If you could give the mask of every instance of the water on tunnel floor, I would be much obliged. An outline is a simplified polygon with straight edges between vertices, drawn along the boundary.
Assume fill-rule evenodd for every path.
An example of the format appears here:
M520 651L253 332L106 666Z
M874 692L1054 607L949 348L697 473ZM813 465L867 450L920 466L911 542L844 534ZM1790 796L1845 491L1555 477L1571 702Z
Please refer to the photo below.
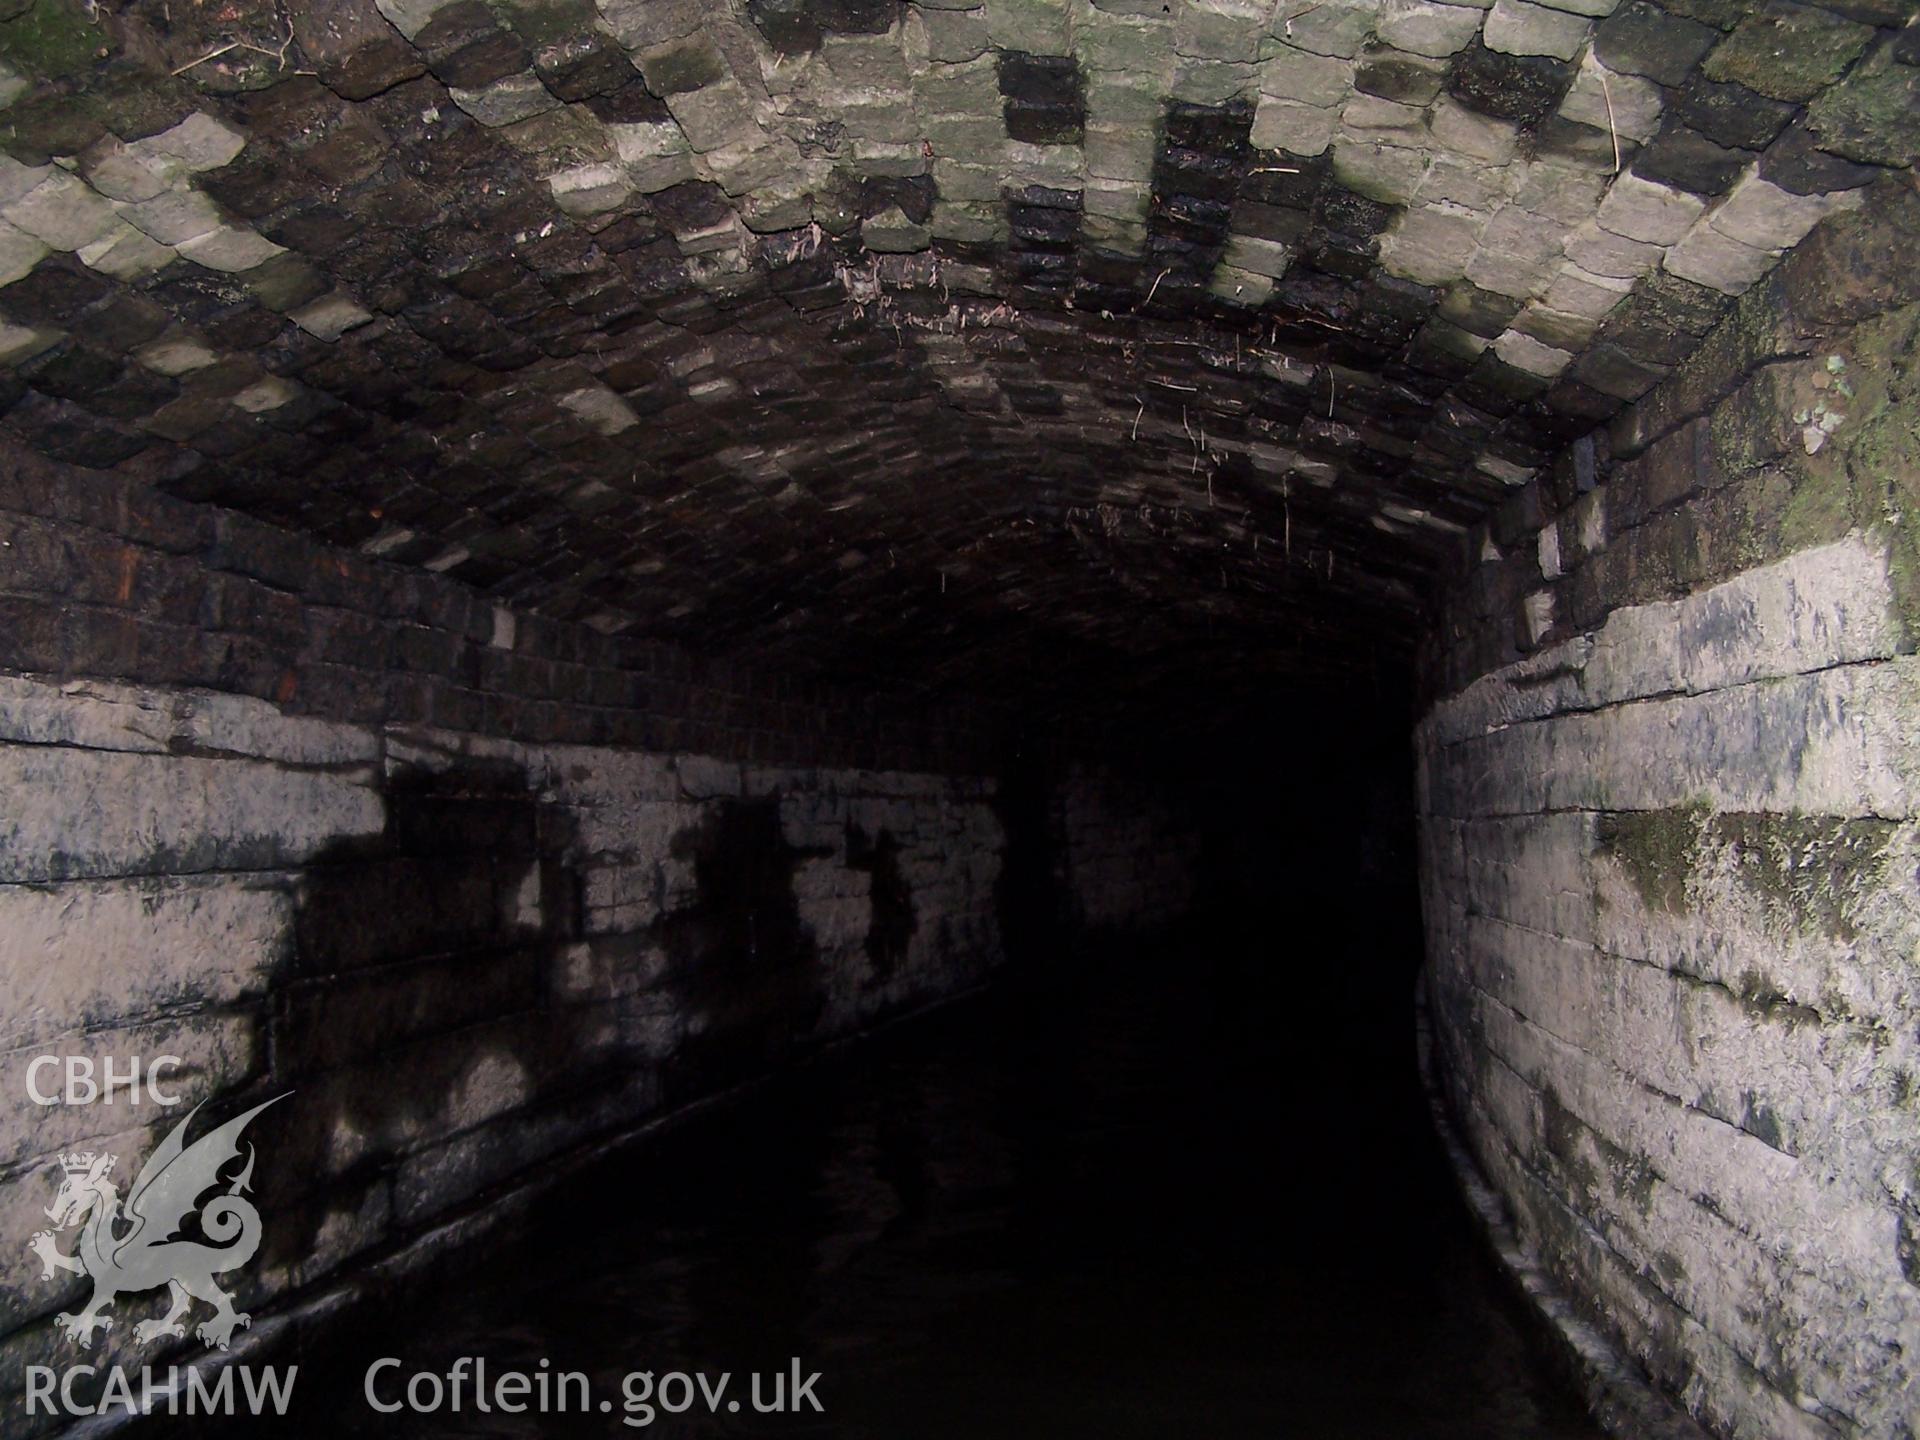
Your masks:
M893 1029L650 1143L612 1156L543 1201L523 1235L470 1258L460 1280L424 1288L320 1352L304 1354L291 1418L245 1422L248 1435L367 1433L398 1437L652 1434L943 1440L947 1437L1301 1437L1305 1440L1568 1440L1599 1435L1562 1383L1471 1229L1423 1113L1407 1014L1347 1015L1337 1005L1288 1003L1286 977L1222 961L1218 947L1191 940L1104 963L1071 982L1007 989ZM399 1358L375 1383L390 1402L417 1371L445 1377L460 1356L484 1357L489 1371L582 1370L613 1411L562 1415L372 1413L362 1392L369 1361ZM624 1375L731 1372L719 1414L625 1411ZM796 1356L824 1413L753 1414L747 1374L789 1371Z

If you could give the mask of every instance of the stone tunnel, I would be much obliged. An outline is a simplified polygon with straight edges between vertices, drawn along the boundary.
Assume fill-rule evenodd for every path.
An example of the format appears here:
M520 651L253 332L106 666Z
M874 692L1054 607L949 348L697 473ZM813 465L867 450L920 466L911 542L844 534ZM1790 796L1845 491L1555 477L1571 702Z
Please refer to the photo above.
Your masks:
M1920 25L1902 0L0 0L0 1434L687 1435L1912 1440L1920 1431L1920 247Z

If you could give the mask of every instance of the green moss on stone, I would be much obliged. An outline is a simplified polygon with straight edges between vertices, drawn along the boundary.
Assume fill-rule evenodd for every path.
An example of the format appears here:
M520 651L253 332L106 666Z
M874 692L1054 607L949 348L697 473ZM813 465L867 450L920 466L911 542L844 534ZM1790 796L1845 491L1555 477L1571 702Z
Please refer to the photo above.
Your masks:
M1775 4L1751 15L1707 57L1701 71L1712 80L1737 82L1776 100L1809 101L1844 71L1875 36L1871 27L1854 23L1828 11L1791 4Z
M1698 861L1710 810L1703 801L1676 809L1610 814L1602 817L1597 832L1598 851L1623 867L1648 908L1677 914L1686 908L1686 886Z
M1807 548L1842 538L1855 525L1856 500L1853 483L1844 464L1797 465L1790 479L1791 486L1779 517L1778 541L1780 554Z
M1882 49L1817 98L1808 110L1808 124L1823 148L1853 160L1870 164L1905 165L1920 151L1920 68L1895 61L1889 46Z
M1914 459L1920 452L1920 325L1920 304L1896 311L1856 331L1850 347L1850 374L1858 377L1859 391L1852 398L1856 419L1835 436L1855 487L1857 522L1888 546L1892 587L1908 650L1920 645L1920 470Z
M1789 998L1780 984L1761 972L1751 969L1742 973L1733 988L1733 993L1748 1016L1757 1021L1779 1023L1791 1028L1801 1024L1819 1024L1822 1018L1818 1012Z
M72 0L37 0L30 10L0 25L0 53L12 67L50 80L86 72L92 67L105 43L104 34Z
M1847 819L1825 816L1732 814L1719 816L1714 823L1715 838L1729 845L1737 877L1792 929L1851 941L1859 934L1855 917L1859 905L1885 887L1894 822L1875 818Z

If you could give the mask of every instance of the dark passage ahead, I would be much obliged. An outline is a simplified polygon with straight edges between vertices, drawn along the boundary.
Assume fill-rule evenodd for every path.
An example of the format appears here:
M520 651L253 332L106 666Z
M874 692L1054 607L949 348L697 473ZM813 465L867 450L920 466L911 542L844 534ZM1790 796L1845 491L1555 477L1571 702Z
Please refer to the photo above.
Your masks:
M246 1426L276 1434L837 1436L893 1440L996 1437L1300 1437L1304 1440L1582 1440L1599 1435L1533 1344L1473 1235L1422 1113L1409 1030L1335 1005L1287 1003L1284 975L1253 973L1249 948L1219 937L1101 961L1097 976L977 1001L898 1029L649 1146L612 1158L544 1203L524 1239L496 1249L473 1274L357 1327L346 1348L302 1356L294 1421ZM376 1416L362 1397L365 1366L382 1354L400 1358L379 1389L394 1398L416 1370L445 1376L458 1356L485 1357L490 1370L585 1370L612 1414ZM746 1399L749 1371L788 1371L816 1372L825 1415L659 1413L645 1430L622 1426L622 1378L628 1371L733 1373L728 1397Z

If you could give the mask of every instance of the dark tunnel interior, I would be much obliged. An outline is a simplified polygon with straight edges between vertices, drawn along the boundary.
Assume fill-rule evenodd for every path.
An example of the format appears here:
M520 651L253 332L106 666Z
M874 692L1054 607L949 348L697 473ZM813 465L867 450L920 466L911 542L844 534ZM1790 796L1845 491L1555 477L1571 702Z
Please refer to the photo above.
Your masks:
M780 1078L573 1171L527 1206L478 1268L462 1253L377 1295L347 1332L320 1324L283 1352L315 1389L383 1407L374 1422L395 1436L605 1434L614 1423L666 1435L964 1436L986 1434L1421 1436L1585 1440L1599 1435L1557 1355L1477 1232L1434 1134L1413 1040L1420 934L1405 713L1390 694L1353 725L1264 725L1232 779L1191 786L1210 885L1176 926L1134 941L1068 946L1066 922L1014 887L1000 900L1011 960L989 989L792 1068L772 1043L761 1058ZM793 903L782 876L756 890L749 829L714 852L714 891L697 924L734 924L737 955L797 942L768 917ZM547 1367L584 1373L587 1397L537 1417L476 1408L484 1372L538 1375ZM334 1414L163 1422L159 1434L334 1434ZM817 1372L821 1412L755 1414L754 1403ZM721 1414L674 1374L721 1384L710 1357L729 1357ZM442 1386L433 1411L405 1402L410 1382ZM420 813L444 834L475 833L435 806ZM742 973L709 979L744 1004ZM464 1356L465 1402L451 1389Z

